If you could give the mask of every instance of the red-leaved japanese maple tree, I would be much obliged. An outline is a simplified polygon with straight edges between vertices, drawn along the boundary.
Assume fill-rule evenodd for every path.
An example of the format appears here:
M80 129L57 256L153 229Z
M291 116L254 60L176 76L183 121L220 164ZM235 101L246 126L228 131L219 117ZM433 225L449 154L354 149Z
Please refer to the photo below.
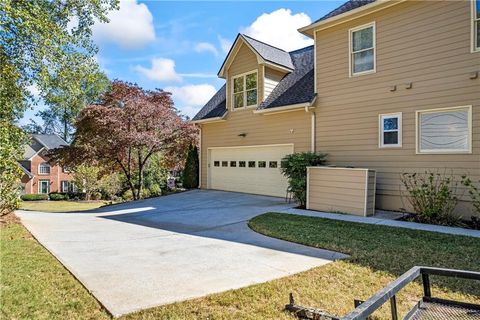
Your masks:
M190 143L196 143L198 131L195 127L179 115L173 104L170 93L158 89L154 90L144 90L135 84L114 80L110 91L104 94L98 104L85 107L82 111L75 125L76 131L72 145L64 150L58 150L57 159L67 164L84 163L96 163L105 168L119 168L124 174L135 200L141 198L142 192L144 169L150 157L156 153L160 153L173 165L175 161L183 158Z

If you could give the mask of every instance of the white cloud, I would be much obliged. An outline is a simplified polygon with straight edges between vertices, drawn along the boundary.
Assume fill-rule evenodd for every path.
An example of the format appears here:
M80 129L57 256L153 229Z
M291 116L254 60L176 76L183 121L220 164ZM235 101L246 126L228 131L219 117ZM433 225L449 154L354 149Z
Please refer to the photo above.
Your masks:
M146 68L140 65L135 66L134 70L147 78L151 80L158 81L174 82L178 82L182 81L182 77L175 71L175 61L170 59L160 58L153 58L151 68Z
M228 53L233 43L231 40L224 38L219 35L218 38L220 45L221 48L224 53Z
M217 49L213 44L206 42L199 42L201 43L197 43L194 48L195 51L200 53L205 52L209 52L216 56L218 56L219 53Z
M197 110L210 100L212 96L216 93L215 87L209 84L198 84L200 85L195 85L175 86L165 87L164 90L172 93L172 97L176 103L182 111L187 110Z
M261 15L249 26L240 31L254 38L280 48L289 51L301 48L313 44L313 40L299 33L297 29L311 23L311 19L307 14L303 13L292 14L292 10L282 8L270 13L265 13Z
M105 42L114 43L126 49L134 49L142 47L155 39L155 32L153 24L153 17L146 4L142 3L137 3L137 0L120 0L120 9L108 13L109 23L102 23L98 22L94 25L93 32L94 38L97 42Z
M216 92L216 90L214 86L207 84L200 84L198 85L188 85L177 87L172 86L164 88L164 90L172 93L172 97L174 100L178 109L180 110L182 114L189 116L191 118L207 103Z

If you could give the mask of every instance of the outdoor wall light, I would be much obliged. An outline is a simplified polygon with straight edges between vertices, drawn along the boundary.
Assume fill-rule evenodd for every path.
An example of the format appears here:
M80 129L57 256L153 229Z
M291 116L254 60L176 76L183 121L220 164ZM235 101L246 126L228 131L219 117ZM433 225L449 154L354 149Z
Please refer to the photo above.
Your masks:
M245 138L247 135L247 133L241 133L237 136Z

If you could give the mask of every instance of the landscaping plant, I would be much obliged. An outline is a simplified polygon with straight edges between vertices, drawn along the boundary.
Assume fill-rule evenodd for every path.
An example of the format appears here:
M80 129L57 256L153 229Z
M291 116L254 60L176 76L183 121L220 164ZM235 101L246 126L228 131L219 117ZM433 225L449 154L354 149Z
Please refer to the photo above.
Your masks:
M183 183L183 187L187 189L197 188L199 184L199 163L198 150L197 146L189 145L185 166L182 177Z
M298 201L301 207L305 207L306 203L307 175L307 167L324 165L326 161L326 154L311 152L304 152L300 153L296 153L285 156L281 162L281 168L282 172L288 179L288 191L292 193L294 200Z
M449 175L426 171L424 174L414 173L403 173L401 177L402 184L406 190L402 194L402 199L405 199L411 206L415 213L414 217L417 222L446 225L456 225L459 219L452 214L459 201L458 184L453 175Z
M50 197L46 194L25 194L20 196L21 200L26 201L31 201L48 200L49 198Z
M470 196L474 210L477 216L471 216L471 223L473 228L476 229L480 229L480 189L475 185L471 179L466 176L462 176L462 184L466 187L468 188L468 192Z
M99 183L99 174L100 170L98 166L93 166L82 164L75 167L73 173L74 181L73 181L76 186L85 193L85 200L90 200L92 193L97 192L100 186Z
M49 194L49 199L53 201L58 201L69 200L69 198L68 194L65 193L53 192Z

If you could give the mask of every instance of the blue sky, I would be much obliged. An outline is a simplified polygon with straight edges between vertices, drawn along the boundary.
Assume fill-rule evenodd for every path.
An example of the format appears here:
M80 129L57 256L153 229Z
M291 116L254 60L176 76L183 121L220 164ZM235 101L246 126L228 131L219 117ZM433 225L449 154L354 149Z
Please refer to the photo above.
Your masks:
M153 1L121 0L120 10L109 13L110 23L95 25L93 30L94 40L100 50L96 57L101 67L110 79L119 79L137 83L144 88L161 88L172 92L176 107L184 114L192 117L223 83L216 75L236 35L240 32L279 47L288 51L309 45L311 41L298 33L296 29L310 23L342 4L345 1L239 1L214 1L210 2L196 1ZM21 124L27 123L41 106L26 112Z

